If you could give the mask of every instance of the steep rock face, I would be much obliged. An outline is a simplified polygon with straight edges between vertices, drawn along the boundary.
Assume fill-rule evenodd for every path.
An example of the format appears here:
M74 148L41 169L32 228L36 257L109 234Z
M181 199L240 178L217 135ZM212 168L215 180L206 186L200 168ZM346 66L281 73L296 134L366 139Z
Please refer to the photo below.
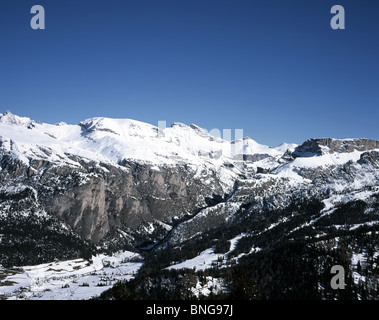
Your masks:
M329 147L331 153L336 152L340 153L353 152L354 150L361 151L368 151L373 150L379 148L379 141L371 139L359 138L361 139L344 139L340 140L334 139L320 139L320 145L323 145Z
M75 257L82 257L88 259L95 251L95 247L84 240L71 228L61 220L54 216L48 214L39 202L36 190L31 187L22 184L0 188L0 266L9 267L42 263L59 259L67 259Z
M82 164L81 168L66 166L55 166L48 162L34 160L29 167L13 158L3 154L0 175L2 182L19 183L33 187L37 192L38 200L48 214L58 217L70 226L84 239L96 244L101 240L111 231L118 230L135 230L142 224L157 221L171 224L173 218L193 213L193 211L207 205L207 200L213 198L215 194L223 195L223 191L214 172L207 172L208 184L204 184L202 180L194 177L196 173L190 169L180 166L154 167L150 165L143 165L133 162L124 162L124 166L102 166L91 162Z

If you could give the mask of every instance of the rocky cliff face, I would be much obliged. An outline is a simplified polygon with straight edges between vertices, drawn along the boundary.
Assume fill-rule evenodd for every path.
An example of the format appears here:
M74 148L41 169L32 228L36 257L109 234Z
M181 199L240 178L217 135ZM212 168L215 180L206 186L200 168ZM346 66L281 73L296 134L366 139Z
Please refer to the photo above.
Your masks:
M132 162L125 162L123 166L109 166L105 167L88 164L79 169L67 166L52 166L48 163L42 163L34 162L34 168L42 168L43 174L37 175L27 166L13 159L11 160L4 155L1 161L2 165L0 176L4 186L19 185L28 186L36 192L37 201L47 214L54 216L65 222L79 235L84 239L96 244L103 239L111 232L121 229L132 233L142 226L148 226L157 221L171 224L175 218L181 218L186 215L192 214L198 209L206 206L211 201L215 194L219 195L223 193L215 174L211 173L205 177L210 180L208 184L204 184L201 179L194 178L194 172L183 167L162 167L158 170L150 165L142 165Z
M344 139L322 138L317 139L310 139L305 142L301 145L296 148L292 155L295 157L308 156L321 155L326 152L333 153L349 153L355 151L368 151L373 150L379 148L379 141L371 139L367 139L363 138L359 139Z

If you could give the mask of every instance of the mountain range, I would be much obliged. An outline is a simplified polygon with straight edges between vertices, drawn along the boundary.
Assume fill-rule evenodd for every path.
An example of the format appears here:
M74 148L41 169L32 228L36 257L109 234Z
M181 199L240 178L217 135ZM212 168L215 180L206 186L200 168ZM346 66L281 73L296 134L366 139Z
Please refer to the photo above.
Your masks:
M207 293L212 296L241 298L239 279L252 288L250 296L266 299L284 298L357 299L377 299L379 292L379 141L365 138L348 139L312 138L299 145L286 143L273 147L262 145L247 137L232 141L216 137L194 124L175 123L164 129L132 119L91 118L74 125L64 123L48 124L15 115L8 111L0 115L0 270L78 258L89 259L99 254L115 254L126 250L141 254L144 262L135 279L115 284L125 286L129 298L172 298L193 297L200 283L216 282L220 284L217 292ZM330 288L330 267L336 264L343 265L346 271L347 290L337 291ZM123 298L113 286L101 298ZM150 279L147 291L143 280Z

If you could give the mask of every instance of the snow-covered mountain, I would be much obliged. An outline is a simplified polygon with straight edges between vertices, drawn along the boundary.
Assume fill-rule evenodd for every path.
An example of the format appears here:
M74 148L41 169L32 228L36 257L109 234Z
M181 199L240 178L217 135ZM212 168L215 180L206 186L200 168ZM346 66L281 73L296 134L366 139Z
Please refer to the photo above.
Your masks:
M249 257L271 245L275 247L283 239L295 239L300 234L306 238L318 239L329 235L332 227L348 232L365 227L376 228L379 223L377 211L379 195L379 141L368 139L334 139L330 138L310 139L300 145L284 143L276 147L265 146L247 137L233 141L216 138L198 126L175 123L164 129L145 123L128 119L91 118L74 125L64 123L48 124L17 116L8 111L0 115L0 264L6 267L50 262L55 259L84 258L99 252L113 253L121 249L134 251L150 249L157 254L171 248L187 248L190 243L211 243L215 238L225 241L230 240L234 247L228 246L223 257L238 262L240 257ZM343 227L339 213L341 208L349 208ZM201 247L202 252L214 257L215 247ZM269 234L264 246L259 239ZM355 211L355 203L365 204ZM183 256L179 265L187 265Z
M28 166L34 161L46 161L54 165L68 165L74 167L81 167L80 161L93 162L97 164L122 165L124 161L133 161L154 166L175 166L179 164L185 164L195 170L202 168L214 169L219 172L222 178L223 165L238 158L252 156L264 158L276 159L283 155L287 150L292 150L297 146L293 144L283 144L275 148L262 145L249 138L242 139L230 142L210 135L207 131L193 124L189 126L181 123L174 123L170 127L162 129L146 123L128 119L92 118L81 122L77 125L69 125L62 122L54 125L37 122L25 117L19 117L8 112L0 115L0 129L1 145L3 152L8 152ZM228 174L232 174L234 179L242 171L228 169ZM226 188L233 182L225 180Z
M164 130L146 123L127 119L92 118L75 125L60 123L54 125L37 122L25 117L15 116L8 111L0 115L1 186L4 194L10 190L30 188L35 193L35 201L47 212L61 219L87 240L96 243L121 226L134 230L139 228L152 230L151 224L157 224L164 229L170 228L164 224L171 223L173 218L180 218L208 205L212 199L222 197L231 192L237 179L255 170L257 166L251 161L246 162L241 156L261 157L266 164L275 161L284 153L282 145L278 149L263 146L248 138L232 142L213 137L204 130L195 125L188 126L180 123L175 123Z
M30 188L34 192L37 203L48 213L61 219L87 240L97 243L122 226L122 231L129 233L139 229L154 231L153 223L167 230L171 228L172 221L193 214L200 209L227 200L241 204L248 198L272 198L304 190L318 194L332 190L338 192L348 189L352 191L377 184L378 176L376 165L379 142L367 139L311 139L300 145L282 143L279 147L264 146L249 138L231 141L213 137L205 130L197 126L175 123L170 127L162 129L146 123L128 119L92 118L81 122L77 125L40 123L25 117L19 117L8 111L0 115L1 187L4 193L13 188ZM349 174L344 171L348 166Z
M127 119L93 118L81 122L77 125L69 125L62 122L54 125L37 122L25 117L19 117L8 112L0 115L0 124L3 148L8 151L12 151L28 164L29 159L41 159L57 163L72 164L68 156L72 154L86 159L98 162L108 162L116 164L127 158L153 164L175 164L183 162L189 164L199 165L206 159L214 164L221 158L232 158L239 154L267 154L271 156L278 156L285 152L282 145L277 148L272 148L261 145L249 138L238 141L229 142L212 136L205 130L195 125L188 126L181 123L173 123L170 127L163 129L139 121ZM237 144L238 150L234 150L233 146ZM288 148L294 148L294 145L288 145Z

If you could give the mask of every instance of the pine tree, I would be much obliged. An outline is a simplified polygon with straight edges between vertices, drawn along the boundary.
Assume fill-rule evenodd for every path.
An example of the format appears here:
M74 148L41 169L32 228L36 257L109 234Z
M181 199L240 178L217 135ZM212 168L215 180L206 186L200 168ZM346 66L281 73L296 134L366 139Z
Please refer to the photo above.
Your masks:
M361 268L362 270L361 266L360 259L357 264L357 272L360 273L361 273Z
M245 269L242 267L236 270L233 275L233 279L231 284L229 288L230 290L230 298L236 300L253 300L258 299L258 294L255 283L252 278Z

